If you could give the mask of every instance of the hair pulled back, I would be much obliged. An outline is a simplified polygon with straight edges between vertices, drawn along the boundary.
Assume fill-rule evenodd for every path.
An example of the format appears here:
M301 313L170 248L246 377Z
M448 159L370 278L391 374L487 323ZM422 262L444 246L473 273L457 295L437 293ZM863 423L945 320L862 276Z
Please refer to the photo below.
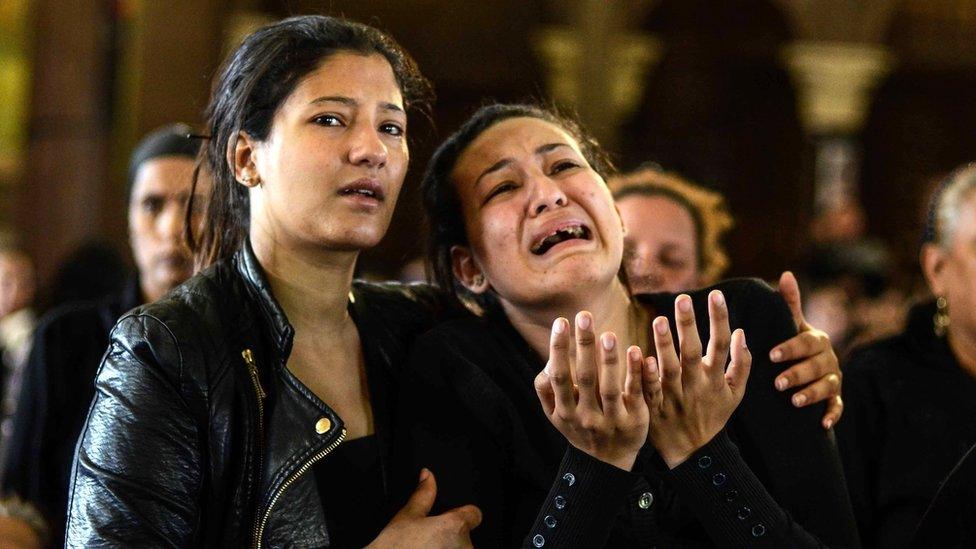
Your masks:
M489 294L475 294L469 291L454 277L451 255L451 248L457 245L468 246L468 240L458 193L451 175L460 157L473 141L493 125L511 118L536 118L560 127L576 140L584 157L593 169L605 180L611 175L614 169L608 155L574 118L552 109L532 104L490 104L480 108L453 134L440 145L431 157L421 184L423 202L430 229L427 248L428 274L432 281L450 294L460 303L484 310L492 303L493 296Z
M934 244L942 248L948 248L952 245L961 212L967 201L976 197L976 163L970 163L956 169L941 181L930 200L927 218L922 237L922 244Z
M416 63L391 37L372 27L351 21L325 16L301 16L285 19L268 25L249 35L225 61L214 82L206 116L210 139L203 153L202 162L212 174L213 184L207 207L208 221L197 239L187 222L187 237L199 269L229 257L238 250L246 238L249 227L249 208L248 189L236 181L232 153L242 130L258 141L267 139L275 114L302 79L317 68L325 58L344 51L365 55L380 54L389 62L407 109L416 108L426 110L433 95L431 85L421 74Z

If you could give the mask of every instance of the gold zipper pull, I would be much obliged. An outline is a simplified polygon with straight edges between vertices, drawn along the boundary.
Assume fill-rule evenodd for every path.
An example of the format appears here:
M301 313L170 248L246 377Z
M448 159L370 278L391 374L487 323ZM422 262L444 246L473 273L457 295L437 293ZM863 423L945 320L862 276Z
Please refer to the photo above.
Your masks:
M252 353L251 349L244 349L241 354L247 366L260 398L262 399L266 398L266 394L261 384L258 369Z

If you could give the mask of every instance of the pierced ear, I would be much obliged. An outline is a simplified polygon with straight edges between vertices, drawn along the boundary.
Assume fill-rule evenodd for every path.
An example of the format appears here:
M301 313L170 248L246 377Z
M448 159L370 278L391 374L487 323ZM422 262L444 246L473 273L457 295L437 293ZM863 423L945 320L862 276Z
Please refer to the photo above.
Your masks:
M238 182L248 187L254 187L260 184L260 178L255 161L257 141L252 138L245 131L239 131L236 142L228 144L228 150L227 154L229 164L233 167L235 178Z
M466 288L470 291L477 294L481 294L488 290L489 284L480 267L467 247L455 245L451 249L452 270L456 279Z
M920 253L920 262L924 276L933 294L937 296L943 295L944 289L942 282L942 273L945 266L945 256L943 250L935 244L928 243L922 246Z

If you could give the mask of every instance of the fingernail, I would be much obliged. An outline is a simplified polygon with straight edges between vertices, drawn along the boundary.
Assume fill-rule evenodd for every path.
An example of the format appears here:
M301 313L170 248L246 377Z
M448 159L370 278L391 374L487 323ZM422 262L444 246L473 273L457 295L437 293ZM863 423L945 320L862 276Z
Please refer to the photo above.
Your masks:
M793 400L794 405L798 407L804 405L807 401L807 396L801 393L794 395Z
M689 312L691 309L691 301L689 297L682 295L684 296L679 296L678 301L678 307L680 311L685 312Z
M774 362L779 362L782 358L782 351L778 349L775 349L770 352L770 360Z
M632 361L639 361L641 358L641 353L639 348L635 346L629 349L629 355Z
M713 295L713 300L714 304L720 306L724 305L724 296L722 292L720 291L716 291Z
M576 320L577 328L585 330L589 328L591 324L591 319L588 313L582 312L577 314Z
M827 430L828 430L832 427L833 423L833 420L829 419L824 422L824 425Z
M660 335L665 335L668 330L668 324L666 320L662 318L660 318L654 322L654 327L656 332Z
M740 331L742 339L742 348L744 349L748 349L748 345L746 339L746 337L744 331L740 329L739 331Z
M430 471L425 468L423 468L420 473L420 477L419 482L422 483L426 481L430 476Z
M543 367L543 372L548 378L550 375L550 366L551 362L547 362L544 368Z
M785 390L789 387L789 383L787 379L783 378L780 378L775 381L775 385L778 390L781 391Z
M564 318L557 318L554 322L552 327L552 331L557 334L562 334L565 330Z
M648 360L648 368L651 374L656 374L657 372L657 362L655 358L653 357L649 357Z
M610 351L614 349L616 343L614 334L610 333L605 333L601 336L601 340L603 347L606 351Z

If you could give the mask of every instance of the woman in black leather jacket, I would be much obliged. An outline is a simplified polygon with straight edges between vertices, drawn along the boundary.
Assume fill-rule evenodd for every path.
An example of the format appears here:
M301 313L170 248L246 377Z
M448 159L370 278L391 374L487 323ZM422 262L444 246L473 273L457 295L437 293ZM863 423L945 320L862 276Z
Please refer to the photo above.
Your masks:
M221 69L208 110L210 137L204 160L214 176L207 228L190 240L205 270L161 300L129 312L116 325L96 382L97 390L76 455L69 504L67 544L71 546L365 546L457 546L469 543L467 531L481 520L477 510L468 506L434 517L426 517L436 489L432 475L424 473L412 500L392 520L386 497L391 389L405 345L440 312L430 288L352 283L358 251L376 244L386 231L408 165L406 110L423 105L431 90L411 58L387 36L369 26L311 15L268 25L247 38Z

